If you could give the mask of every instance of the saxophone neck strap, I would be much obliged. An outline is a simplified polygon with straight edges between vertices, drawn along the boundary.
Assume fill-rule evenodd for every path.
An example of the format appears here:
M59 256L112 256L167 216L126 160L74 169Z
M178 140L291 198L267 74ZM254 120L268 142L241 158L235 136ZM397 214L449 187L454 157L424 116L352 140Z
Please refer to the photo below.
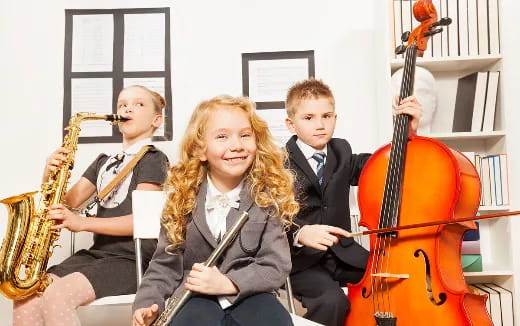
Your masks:
M121 170L115 178L96 195L93 202L87 206L88 211L92 208L102 200L120 183L137 164L140 160L154 145L147 145L142 147L132 160Z

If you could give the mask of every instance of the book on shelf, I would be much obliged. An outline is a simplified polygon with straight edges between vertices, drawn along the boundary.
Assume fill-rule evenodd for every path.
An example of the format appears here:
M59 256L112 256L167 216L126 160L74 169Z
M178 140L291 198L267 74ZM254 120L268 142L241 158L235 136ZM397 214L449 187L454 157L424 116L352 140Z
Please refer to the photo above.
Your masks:
M475 72L458 79L455 105L452 132L467 132L481 130L481 127L478 122L482 120L485 101L487 81L487 72Z
M485 283L485 287L486 286L499 294L500 301L501 315L502 325L507 326L514 325L513 300L512 296L512 292L502 287L492 283Z
M458 16L458 26L459 48L459 56L468 56L469 52L468 47L469 47L468 22L468 17L467 12L468 8L468 0L458 0L457 2L458 6L457 10ZM474 0L469 0L470 2Z
M494 194L495 202L497 206L503 206L504 204L502 190L503 189L502 184L502 178L500 162L500 156L498 155L494 155L492 156L492 160L494 179L493 190Z
M451 18L452 22L447 26L448 44L448 55L451 57L460 56L459 49L459 39L458 16L458 1L448 1L447 6L447 16Z
M478 72L474 97L473 110L471 128L471 132L478 132L482 131L482 126L483 122L484 112L486 101L489 72Z
M472 241L462 241L461 254L464 255L479 255L481 254L480 245L480 240L476 240Z
M479 223L477 220L475 223L477 227L475 230L468 230L464 233L463 238L463 242L466 241L476 241L480 240ZM476 214L479 215L479 213Z
M507 154L498 154L483 156L475 153L475 165L480 178L481 186L481 205L486 206L497 206L497 207L509 205L509 196L508 165Z
M500 174L502 182L502 195L503 203L504 205L508 205L510 204L509 193L509 187L508 166L508 158L506 154L499 154L500 168Z
M489 297L488 293L484 291L478 287L474 284L468 284L468 289L469 289L471 293L482 296L485 296L486 298L486 308L489 314L490 309L491 309Z
M432 37L431 37L429 41L431 45L431 56L436 58L441 57L442 57L442 40L444 32ZM433 0L432 2L438 13L439 13L441 0ZM438 16L441 17L443 16Z
M484 56L489 55L489 47L488 24L488 13L487 4L488 0L475 0L477 3L477 10L478 32L478 41L479 55Z
M484 113L484 116L482 126L482 131L494 131L494 125L496 109L499 81L500 71L490 71L489 73L486 98Z
M480 290L482 294L486 294L488 297L487 302L488 300L489 306L487 303L487 309L492 321L495 326L503 325L502 322L502 311L500 299L500 296L498 292L481 283L472 284L472 286Z
M499 18L499 0L488 0L488 41L489 53L492 55L496 55L500 54Z
M488 205L495 206L501 205L499 203L500 199L497 198L497 185L500 181L500 179L497 180L496 175L494 160L495 156L490 154L487 158L487 164L489 164L489 176L490 200L490 204Z
M480 177L481 181L481 187L482 205L487 206L491 206L491 187L490 172L489 157L485 156L487 157L481 157L481 173Z
M444 32L440 33L441 37L442 55L444 57L448 57L449 53L448 48L448 33L446 33L446 29L444 29ZM437 12L439 12L442 14L438 17L448 17L447 11L448 7L448 0L440 0L440 6L435 8L437 8Z
M482 255L480 254L462 254L461 257L461 262L462 268L464 272L482 272L483 270L482 259Z
M478 33L477 4L477 0L469 0L467 10L468 32L468 51L470 56L478 56L479 52L478 41Z

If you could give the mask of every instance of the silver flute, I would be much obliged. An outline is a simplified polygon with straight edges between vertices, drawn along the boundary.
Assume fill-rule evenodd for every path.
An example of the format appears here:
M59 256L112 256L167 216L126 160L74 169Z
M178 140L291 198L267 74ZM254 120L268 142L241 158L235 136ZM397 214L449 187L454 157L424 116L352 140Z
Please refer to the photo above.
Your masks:
M203 264L204 266L209 267L214 266L217 260L227 248L234 240L240 230L247 220L249 216L247 212L243 212L239 218L225 234L222 240L208 258ZM180 298L172 297L167 301L167 305L165 309L155 321L150 326L167 326L175 315L190 298L193 294L193 292L187 289Z

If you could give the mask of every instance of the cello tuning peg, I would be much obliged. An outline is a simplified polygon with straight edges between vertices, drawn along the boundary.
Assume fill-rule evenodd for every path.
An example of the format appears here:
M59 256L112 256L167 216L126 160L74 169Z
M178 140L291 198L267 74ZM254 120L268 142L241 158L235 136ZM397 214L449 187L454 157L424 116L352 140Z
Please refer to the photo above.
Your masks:
M403 42L407 42L409 38L410 34L410 32L409 31L402 33L401 38L401 39Z
M437 28L439 29L435 29L424 33L424 36L427 37L437 34L443 31L443 28Z
M406 51L406 47L403 45L398 45L400 46L396 47L395 52L395 54L399 55L404 53Z
M443 17L438 21L432 24L432 27L441 26L447 26L451 24L452 23L452 19L448 17Z

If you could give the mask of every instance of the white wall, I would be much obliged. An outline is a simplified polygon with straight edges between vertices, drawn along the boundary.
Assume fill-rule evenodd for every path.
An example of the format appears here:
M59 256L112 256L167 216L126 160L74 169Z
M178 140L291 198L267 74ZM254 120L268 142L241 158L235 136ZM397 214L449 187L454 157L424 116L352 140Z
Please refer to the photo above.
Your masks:
M38 189L45 157L61 143L63 79L64 9L87 8L152 7L171 6L173 115L174 142L158 144L174 162L176 155L176 148L186 126L190 113L199 101L223 93L241 95L241 52L303 50L315 50L316 75L331 86L336 96L338 119L336 136L349 139L355 151L373 151L377 146L377 132L369 127L375 124L375 73L373 69L374 5L377 1L309 0L274 0L252 1L237 0L121 1L41 1L0 1L0 92L1 96L0 145L2 156L0 167L0 198ZM72 181L76 179L99 151L114 151L118 146L113 144L79 145ZM10 301L0 298L0 325L10 325ZM5 212L0 210L0 238L4 233Z

